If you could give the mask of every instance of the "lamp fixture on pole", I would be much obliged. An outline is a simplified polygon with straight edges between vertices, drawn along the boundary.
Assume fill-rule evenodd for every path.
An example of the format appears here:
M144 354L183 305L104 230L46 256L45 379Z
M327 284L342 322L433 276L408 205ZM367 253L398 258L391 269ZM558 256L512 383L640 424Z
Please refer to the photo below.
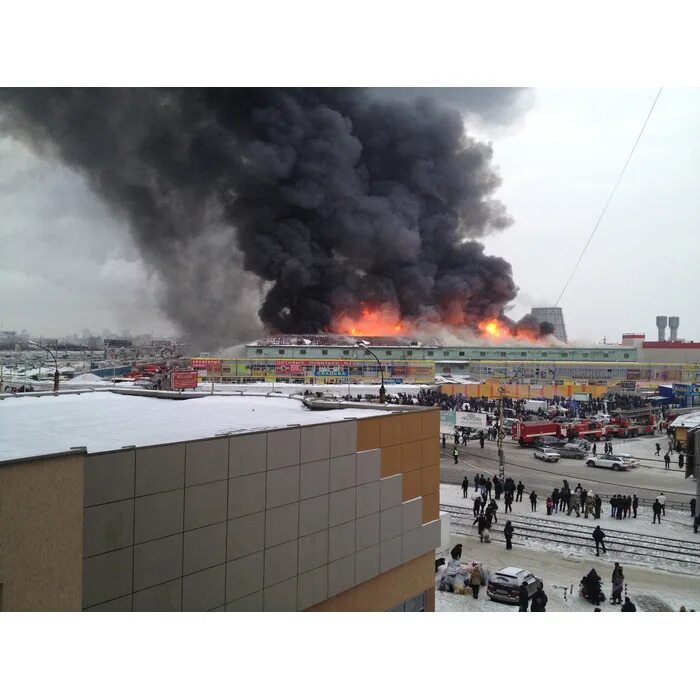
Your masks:
M359 340L354 344L358 347L363 347L368 353L372 355L376 361L379 367L381 379L381 383L379 391L379 399L381 404L386 403L386 392L384 384L384 380L383 369L380 361L378 358L370 348L370 343L365 340Z
M59 388L59 377L60 377L58 369L57 361L55 353L48 348L33 341L28 340L27 343L35 346L40 348L44 350L51 355L54 361L55 366L54 381L54 386L53 390L58 392Z

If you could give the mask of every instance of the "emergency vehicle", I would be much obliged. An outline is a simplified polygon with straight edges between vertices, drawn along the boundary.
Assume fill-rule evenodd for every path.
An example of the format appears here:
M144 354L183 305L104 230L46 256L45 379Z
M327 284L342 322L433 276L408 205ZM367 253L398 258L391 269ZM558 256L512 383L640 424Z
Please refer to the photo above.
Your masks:
M517 440L520 445L523 446L532 444L536 438L546 436L562 437L562 429L561 424L549 421L517 421L512 427L512 439Z

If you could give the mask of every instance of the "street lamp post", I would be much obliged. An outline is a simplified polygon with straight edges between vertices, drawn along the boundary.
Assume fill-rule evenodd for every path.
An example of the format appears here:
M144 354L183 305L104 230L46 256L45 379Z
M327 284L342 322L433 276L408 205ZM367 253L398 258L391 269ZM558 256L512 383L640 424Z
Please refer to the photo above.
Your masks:
M499 463L499 476L502 481L505 476L505 461L503 449L503 440L505 436L504 429L504 419L503 400L507 390L501 385L498 390L499 396L499 415L498 422L497 443Z
M368 341L357 341L355 346L364 348L367 352L373 356L379 366L381 379L381 383L379 391L379 399L381 404L384 404L386 401L386 392L384 384L384 380L383 369L380 361L370 348Z
M55 353L48 348L33 341L28 340L27 343L38 347L46 351L51 355L53 359L55 364L54 385L54 391L59 391L59 374L56 356L55 357Z

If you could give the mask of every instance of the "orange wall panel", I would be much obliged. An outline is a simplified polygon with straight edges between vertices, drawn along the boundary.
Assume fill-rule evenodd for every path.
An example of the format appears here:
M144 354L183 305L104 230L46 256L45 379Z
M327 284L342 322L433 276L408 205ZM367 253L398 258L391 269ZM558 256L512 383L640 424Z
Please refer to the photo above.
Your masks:
M411 471L420 469L422 465L422 441L414 441L416 442L405 443L401 446L402 452L402 472L406 473Z
M416 470L403 474L402 479L402 501L408 501L417 498L421 496L421 470Z
M357 451L361 451L379 448L381 443L380 431L381 421L381 417L368 418L358 419L357 424Z
M402 441L403 443L414 441L421 438L422 434L422 416L421 412L415 411L402 415Z
M421 495L425 495L439 491L439 468L438 464L437 464L421 468Z
M428 439L424 439L421 444L422 448L421 466L425 467L430 465L439 463L440 459L440 444L437 438L430 438Z
M380 475L382 478L402 473L402 452L401 445L394 445L387 447L382 447L381 452L381 466Z
M439 494L435 492L431 494L426 494L422 496L423 516L422 522L425 523L430 522L439 518Z
M380 446L383 447L400 444L402 441L402 420L404 416L398 414L381 417L380 430Z
M439 434L440 418L439 410L437 408L421 412L422 431L421 436L424 440L433 437L437 439ZM416 435L413 439L417 439Z

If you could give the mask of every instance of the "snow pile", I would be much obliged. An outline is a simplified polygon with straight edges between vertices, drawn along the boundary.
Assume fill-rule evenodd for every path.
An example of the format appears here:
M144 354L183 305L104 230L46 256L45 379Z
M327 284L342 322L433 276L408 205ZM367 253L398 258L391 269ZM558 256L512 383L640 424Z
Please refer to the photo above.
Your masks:
M75 376L73 379L67 380L62 382L62 384L75 385L86 385L103 384L106 382L103 378L96 375L92 373L86 373Z

